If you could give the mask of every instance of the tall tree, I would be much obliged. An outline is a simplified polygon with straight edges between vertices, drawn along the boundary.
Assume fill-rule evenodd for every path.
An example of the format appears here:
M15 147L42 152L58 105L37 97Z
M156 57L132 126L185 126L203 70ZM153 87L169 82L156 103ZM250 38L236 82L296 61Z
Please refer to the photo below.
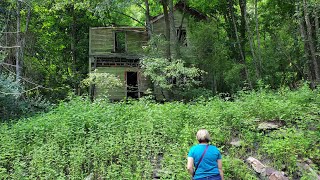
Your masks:
M164 17L165 23L165 35L167 43L166 46L166 57L167 59L171 59L171 46L170 42L171 36L170 37L171 33L170 23L169 14L168 5L169 1L167 0L161 0L161 5L162 3Z
M228 0L228 4L229 8L228 9L230 13L231 18L233 27L234 29L234 33L236 38L236 42L238 46L239 50L240 56L239 62L243 65L243 72L242 70L243 75L249 84L250 88L252 88L252 84L250 79L249 74L246 63L245 55L243 47L244 42L241 42L238 33L239 33L236 21L235 19L234 6L233 0ZM243 39L245 36L245 23L243 28L243 21L245 21L246 20L242 20L241 31L241 35ZM241 1L241 12L243 12L245 16L245 9L246 5L242 3L245 3L246 2Z
M16 20L17 24L16 29L16 62L16 81L19 82L20 82L21 75L22 63L20 56L21 50L21 41L20 37L21 31L21 20L20 16L21 16L20 12L21 8L21 1L19 0L16 1L17 5L16 16L17 16Z
M250 50L252 55L252 59L255 69L256 79L260 79L261 78L259 64L255 50L253 37L253 33L252 33L250 28L249 21L247 18L247 16L245 16L246 20L245 19L246 25L246 30L248 35L247 35L250 47Z
M168 0L169 2L169 19L170 23L171 37L171 41L173 45L174 53L174 58L180 59L179 58L181 57L180 46L179 42L178 41L177 32L175 23L174 10L174 5L173 0ZM184 14L183 17L181 18L184 18ZM183 23L182 21L181 24ZM183 19L182 20L183 22Z
M150 15L150 9L149 0L144 0L145 4L145 11L146 27L149 39L151 39L152 35L152 29L150 19L151 18Z
M320 82L320 78L318 60L317 62L315 39L313 35L314 34L310 19L310 15L311 15L308 2L305 0L303 0L303 9L305 25L306 29L305 27L306 35L306 40L308 44L308 48L312 64L312 69L314 76L315 80L317 83L318 85Z
M261 53L261 46L260 37L259 26L259 22L258 5L258 0L255 0L254 3L254 7L255 11L254 9L255 21L256 34L257 44L257 66L256 68L259 74L261 73L262 62Z

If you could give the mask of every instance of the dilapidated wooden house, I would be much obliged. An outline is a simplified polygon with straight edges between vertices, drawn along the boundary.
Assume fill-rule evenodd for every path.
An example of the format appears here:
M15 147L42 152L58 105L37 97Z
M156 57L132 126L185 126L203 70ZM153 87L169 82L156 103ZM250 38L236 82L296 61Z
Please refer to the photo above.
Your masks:
M147 46L148 40L148 35L145 27L91 27L89 33L89 61L90 71L96 70L101 73L110 73L116 75L123 83L123 87L112 89L108 92L111 100L119 100L126 97L139 98L143 96L148 88L152 86L151 82L143 74L139 66L139 60L143 57L144 53L143 47ZM178 3L175 7L174 13L175 25L177 34L180 41L184 41L186 46L187 38L189 16L193 16L199 19L205 19L205 16L190 8L185 6L184 4ZM165 34L165 22L163 14L153 18L151 21L152 30L155 35ZM104 89L99 87L98 83L93 90L91 95L96 96L102 93Z
M92 71L97 69L99 73L110 73L116 75L124 83L123 87L109 90L110 99L115 100L123 99L125 97L140 98L147 89L149 83L146 77L144 77L139 68L139 60L143 54L143 47L148 43L148 37L145 28L135 27L99 27L95 28L91 28L89 34L89 60L90 70ZM98 83L93 91L93 97L105 90L100 88L99 87Z

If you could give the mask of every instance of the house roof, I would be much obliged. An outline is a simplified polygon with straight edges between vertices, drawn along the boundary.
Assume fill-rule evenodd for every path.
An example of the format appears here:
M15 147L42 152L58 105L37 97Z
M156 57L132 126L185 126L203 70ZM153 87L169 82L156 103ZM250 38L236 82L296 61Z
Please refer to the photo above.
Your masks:
M111 29L117 31L129 31L142 32L146 32L146 31L145 27L136 27L122 26L120 27L91 27L90 29L94 30L101 29Z
M207 19L207 16L194 9L189 7L189 6L184 3L180 1L175 5L174 10L174 11L177 10L188 13L189 14L195 17L200 20L204 20ZM156 22L164 17L164 14L159 14L161 15L155 16L152 20L151 18L151 23L155 23Z

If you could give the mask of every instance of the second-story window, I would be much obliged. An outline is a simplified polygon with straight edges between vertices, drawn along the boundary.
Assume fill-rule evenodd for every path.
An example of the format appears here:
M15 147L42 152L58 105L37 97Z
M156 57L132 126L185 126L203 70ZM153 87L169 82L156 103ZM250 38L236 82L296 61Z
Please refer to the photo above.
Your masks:
M115 32L115 36L113 37L115 37L114 46L114 52L117 53L122 53L126 52L126 36L125 32L121 31L117 31L119 32Z

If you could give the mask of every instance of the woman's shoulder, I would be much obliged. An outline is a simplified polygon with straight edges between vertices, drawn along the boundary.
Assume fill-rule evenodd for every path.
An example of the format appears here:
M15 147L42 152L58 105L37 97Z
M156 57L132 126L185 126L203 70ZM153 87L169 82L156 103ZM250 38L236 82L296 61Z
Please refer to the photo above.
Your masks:
M210 147L217 148L218 149L215 145L210 145Z
M197 145L195 145L191 146L190 150L193 150L199 147L198 143Z
M220 152L220 150L218 149L219 148L214 145L210 145L211 150L212 149Z
M195 144L197 145L193 145L190 149L191 150L197 149L201 149L205 148L206 145L200 144ZM218 148L214 145L209 145L209 148L212 149L218 150Z
M190 149L190 151L198 151L202 149L203 145L199 144L197 144L193 145Z

